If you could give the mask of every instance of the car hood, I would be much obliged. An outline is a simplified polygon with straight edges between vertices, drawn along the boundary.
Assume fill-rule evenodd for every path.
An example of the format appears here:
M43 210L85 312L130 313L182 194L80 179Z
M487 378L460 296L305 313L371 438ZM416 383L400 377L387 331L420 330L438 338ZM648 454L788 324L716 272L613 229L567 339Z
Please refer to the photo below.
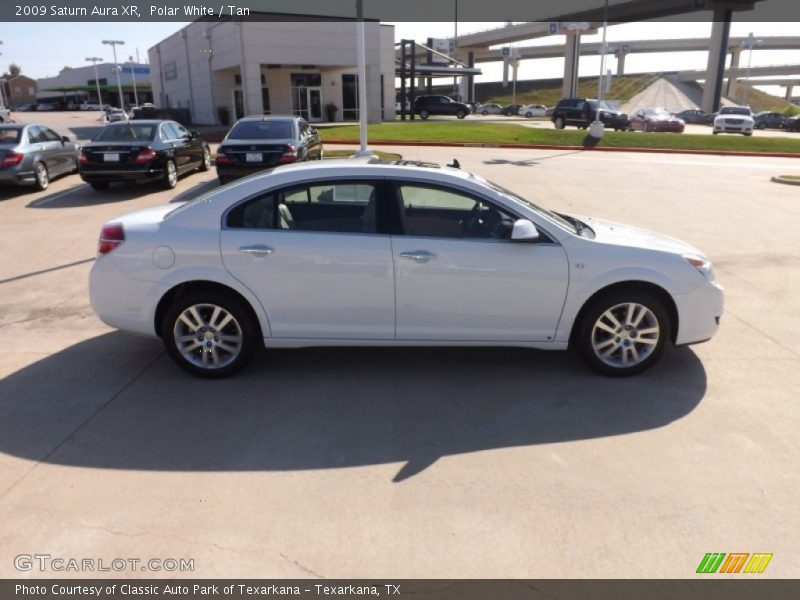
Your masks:
M678 239L651 231L614 222L590 217L583 217L575 216L581 221L590 227L595 233L595 241L615 245L655 250L677 254L693 254L704 256L699 250L689 244Z

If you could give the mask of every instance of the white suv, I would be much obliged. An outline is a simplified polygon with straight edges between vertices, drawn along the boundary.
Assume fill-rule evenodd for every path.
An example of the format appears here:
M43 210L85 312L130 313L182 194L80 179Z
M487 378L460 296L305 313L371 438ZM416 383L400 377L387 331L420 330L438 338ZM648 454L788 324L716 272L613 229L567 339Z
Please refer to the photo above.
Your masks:
M754 125L754 119L750 108L745 106L726 106L721 108L719 112L714 119L713 128L713 134L724 133L740 133L748 136L752 136Z

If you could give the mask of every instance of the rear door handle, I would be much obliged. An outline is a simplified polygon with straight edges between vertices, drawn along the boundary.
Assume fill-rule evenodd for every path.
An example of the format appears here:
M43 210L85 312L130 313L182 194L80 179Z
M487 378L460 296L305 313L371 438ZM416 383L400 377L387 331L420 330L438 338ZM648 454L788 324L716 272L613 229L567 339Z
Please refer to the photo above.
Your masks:
M417 250L413 251L405 252L400 253L400 257L404 259L413 261L421 264L426 263L437 258L437 255L428 251L424 250Z
M248 254L259 257L266 256L273 254L275 251L273 248L265 245L253 245L249 246L242 246L239 248L239 252L244 254Z

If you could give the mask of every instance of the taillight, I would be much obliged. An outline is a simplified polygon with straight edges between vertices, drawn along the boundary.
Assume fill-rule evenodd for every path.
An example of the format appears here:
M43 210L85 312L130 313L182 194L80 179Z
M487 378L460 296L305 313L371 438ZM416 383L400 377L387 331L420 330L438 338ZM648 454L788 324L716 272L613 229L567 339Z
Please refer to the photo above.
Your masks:
M218 149L216 156L216 165L226 165L231 163L231 160L222 150Z
M277 164L283 164L296 162L297 158L297 150L295 146L291 145L287 145L285 148L283 153L279 159Z
M135 160L135 164L144 164L149 162L153 160L157 155L156 151L151 148L147 148L140 150Z
M124 243L125 239L125 235L123 227L121 224L108 224L103 227L100 234L98 246L98 254L107 254Z
M24 155L19 153L13 152L8 152L4 157L1 163L0 162L0 167L10 167L18 165L23 159Z
M88 156L86 155L85 151L82 150L80 154L79 159L80 164L89 164L90 161Z

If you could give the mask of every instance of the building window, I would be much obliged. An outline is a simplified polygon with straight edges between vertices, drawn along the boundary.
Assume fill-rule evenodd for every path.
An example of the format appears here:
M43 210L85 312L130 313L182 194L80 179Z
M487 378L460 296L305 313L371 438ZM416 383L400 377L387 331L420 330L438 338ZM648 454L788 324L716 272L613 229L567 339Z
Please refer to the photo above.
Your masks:
M234 74L234 81L235 85L240 86L242 83L242 79L241 74Z
M107 79L105 78L100 78L99 81L99 85L104 86L108 85L107 84ZM89 86L95 86L96 84L96 80L92 79L87 82Z
M353 74L342 74L342 119L346 121L355 121L359 120L358 102L358 84L357 75Z
M173 80L178 78L178 73L176 61L172 61L164 64L163 66L164 80Z
M270 103L269 90L266 86L262 86L261 90L263 109L263 114L267 115L270 114Z
M292 87L317 87L321 86L321 74L317 73L291 73L291 83Z

